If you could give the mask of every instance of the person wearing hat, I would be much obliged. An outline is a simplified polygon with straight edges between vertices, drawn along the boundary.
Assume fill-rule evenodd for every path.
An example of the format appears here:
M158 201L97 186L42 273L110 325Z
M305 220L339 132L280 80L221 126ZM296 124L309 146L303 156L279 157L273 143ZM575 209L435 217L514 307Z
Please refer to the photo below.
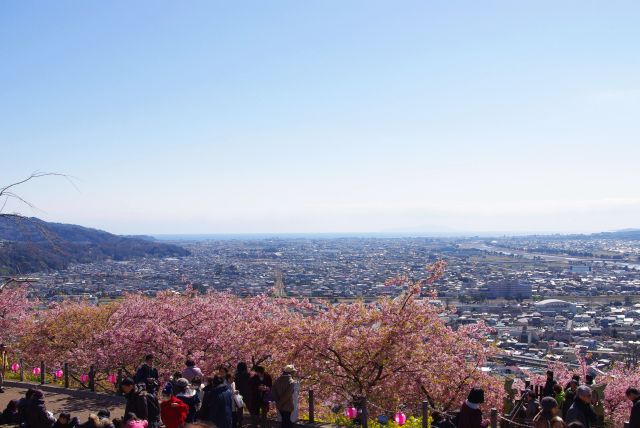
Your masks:
M533 422L534 428L549 428L551 424L551 420L558 415L559 411L559 407L557 402L554 398L550 397L544 397L541 401L541 409L539 413L533 418Z
M160 403L161 413L161 420L166 428L180 428L184 426L187 421L187 419L189 412L189 406L179 399L173 394L172 383L167 383L162 391L162 402Z
M588 428L595 425L598 419L591 403L592 395L591 389L585 385L578 387L576 393L576 397L573 403L567 412L565 420L569 424L576 421L581 423L586 428Z
M482 413L480 406L484 401L484 390L480 388L473 388L470 392L466 400L463 404L457 419L457 428L481 428L482 424Z
M188 406L189 410L186 422L190 423L195 421L197 411L200 405L200 396L190 386L190 381L185 378L179 378L174 382L173 389L173 393L176 397L178 399Z
M296 381L292 378L296 371L295 367L292 365L285 366L281 375L277 378L273 384L272 393L273 400L275 401L276 408L280 414L282 421L282 428L291 428L293 425L291 420L291 416L295 408L293 398Z

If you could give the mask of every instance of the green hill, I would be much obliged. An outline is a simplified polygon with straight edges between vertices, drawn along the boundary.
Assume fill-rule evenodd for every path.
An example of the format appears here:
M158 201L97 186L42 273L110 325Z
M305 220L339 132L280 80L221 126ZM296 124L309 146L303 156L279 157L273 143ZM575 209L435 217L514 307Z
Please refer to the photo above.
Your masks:
M190 254L186 249L175 245L157 242L148 237L135 237L115 235L104 231L68 224L46 222L37 218L27 218L11 216L0 216L0 274L9 275L61 269L65 268L71 263L86 263L105 259L122 260L144 257L175 257L186 256Z

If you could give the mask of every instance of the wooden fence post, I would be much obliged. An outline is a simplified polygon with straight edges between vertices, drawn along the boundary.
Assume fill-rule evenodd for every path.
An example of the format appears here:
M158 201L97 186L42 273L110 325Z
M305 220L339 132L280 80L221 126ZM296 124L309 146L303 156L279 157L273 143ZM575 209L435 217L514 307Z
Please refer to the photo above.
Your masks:
M43 385L45 384L46 380L46 373L45 369L46 369L44 361L41 361L40 368L40 384Z
M308 392L308 399L309 423L311 424L315 423L315 407L314 396L314 392L311 388Z
M361 407L361 424L362 428L367 428L368 426L368 418L367 403L367 399L365 396L362 400Z
M19 361L19 378L21 382L24 382L24 362L22 358L20 358Z
M429 414L429 403L427 400L423 400L425 401L422 401L422 428L428 428L429 424L428 422Z
M89 377L89 389L93 392L95 392L96 388L95 381L95 369L94 365L92 365L90 366Z
M490 417L490 422L491 428L497 428L498 420L498 412L496 408L492 408L491 410Z
M67 362L65 362L64 365L64 388L69 388L69 375L68 370L69 372L69 366Z

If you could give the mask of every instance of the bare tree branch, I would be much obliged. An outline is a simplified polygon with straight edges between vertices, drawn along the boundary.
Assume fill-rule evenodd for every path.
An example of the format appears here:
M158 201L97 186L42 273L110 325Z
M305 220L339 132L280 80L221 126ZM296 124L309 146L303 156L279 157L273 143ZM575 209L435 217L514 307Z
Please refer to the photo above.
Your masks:
M34 204L24 198L15 191L16 188L32 180L50 176L57 177L61 177L67 180L75 189L79 191L72 179L75 178L66 174L51 172L34 171L28 177L0 188L0 218L14 218L17 220L23 220L30 221L27 217L17 212L11 213L4 212L10 200L14 200L21 204L23 204L33 210L39 210ZM0 280L0 292L6 287L14 283L34 282L27 278L6 277ZM52 246L56 251L57 247L53 238L46 229L36 222L31 222L40 233Z
M35 179L52 176L55 177L61 177L65 179L78 191L79 191L73 180L75 177L65 174L54 172L47 172L35 171L28 176L28 177L0 188L0 200L2 200L2 206L0 209L0 216L10 216L21 217L22 215L18 213L5 213L4 210L9 200L16 200L32 209L37 209L36 206L19 195L13 189L30 181Z

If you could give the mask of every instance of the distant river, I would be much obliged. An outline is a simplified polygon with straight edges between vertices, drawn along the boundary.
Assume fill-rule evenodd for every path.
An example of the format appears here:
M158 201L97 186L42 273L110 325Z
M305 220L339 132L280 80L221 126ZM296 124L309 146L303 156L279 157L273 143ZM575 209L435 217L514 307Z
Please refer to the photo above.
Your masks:
M605 263L620 267L626 267L630 269L636 269L640 270L640 264L635 264L610 260L600 259L592 259L569 256L553 255L534 253L530 253L523 251L509 249L488 245L484 243L478 243L471 246L473 248L485 251L491 251L506 255L516 255L528 259L533 259L536 257L550 261L563 261L568 263L572 262L593 263Z

